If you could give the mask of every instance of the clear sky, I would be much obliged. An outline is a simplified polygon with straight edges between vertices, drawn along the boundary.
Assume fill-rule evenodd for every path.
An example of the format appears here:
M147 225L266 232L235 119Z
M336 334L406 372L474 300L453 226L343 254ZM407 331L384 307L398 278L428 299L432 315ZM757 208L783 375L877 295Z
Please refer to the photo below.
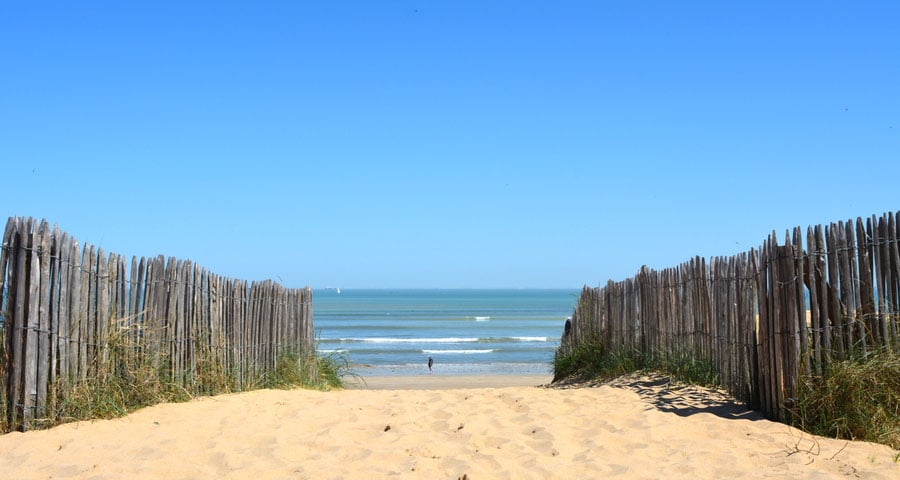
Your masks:
M900 210L900 3L895 1L735 2L322 1L132 1L84 2L7 1L0 10L0 214L43 217L82 240L128 256L166 255L192 260L219 274L250 280L273 278L290 287L581 287L630 277L644 264L661 270L696 256L731 255L760 245L768 232Z

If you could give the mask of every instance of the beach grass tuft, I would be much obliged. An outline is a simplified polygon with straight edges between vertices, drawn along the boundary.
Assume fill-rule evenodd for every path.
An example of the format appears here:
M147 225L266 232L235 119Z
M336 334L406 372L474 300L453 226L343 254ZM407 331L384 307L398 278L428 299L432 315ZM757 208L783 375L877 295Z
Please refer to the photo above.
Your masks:
M92 353L90 373L82 378L59 378L53 383L47 408L33 423L32 427L47 427L78 420L115 418L141 408L159 403L185 401L193 397L191 393L174 381L168 366L168 356L162 351L135 348L128 335L120 331L112 334Z
M689 384L711 387L718 386L718 377L712 362L697 358L688 354L647 354L636 348L608 348L606 344L599 340L590 340L575 345L568 354L557 355L554 359L554 382L565 380L572 381L605 380L636 372L658 372L668 375L672 381Z
M289 352L279 356L274 370L263 378L260 384L260 388L269 388L290 389L299 387L326 391L344 387L344 377L356 375L351 370L349 360L343 355L332 353L325 355L317 355L303 358L295 352Z
M87 349L87 374L80 376L69 375L57 377L51 385L47 403L27 428L47 428L72 421L115 418L147 406L169 402L183 402L199 396L207 396L263 388L307 388L327 390L343 387L343 377L353 375L347 359L336 354L322 355L303 355L292 351L284 352L277 357L274 369L248 381L246 371L242 387L239 373L226 368L214 353L214 349L197 344L192 359L192 366L184 365L182 371L173 371L168 344L164 342L151 342L152 332L127 326L127 321L118 321L106 336ZM0 432L9 431L5 378L0 380ZM3 327L0 323L0 342L3 342ZM0 370L4 360L0 354Z
M344 377L359 377L352 369L349 358L345 355L340 353L333 352L326 355L317 355L315 359L316 363L316 376L307 381L307 387L328 390L344 387Z
M686 353L676 353L672 354L651 356L644 365L644 370L658 371L666 373L676 382L707 387L721 387L719 376L712 361L694 356Z
M554 382L565 380L588 380L609 375L609 357L606 345L599 340L589 339L578 343L569 349L565 353L557 352L553 362Z
M900 353L886 349L847 360L832 362L820 376L806 375L802 381L792 412L794 425L810 433L829 437L876 442L900 450Z

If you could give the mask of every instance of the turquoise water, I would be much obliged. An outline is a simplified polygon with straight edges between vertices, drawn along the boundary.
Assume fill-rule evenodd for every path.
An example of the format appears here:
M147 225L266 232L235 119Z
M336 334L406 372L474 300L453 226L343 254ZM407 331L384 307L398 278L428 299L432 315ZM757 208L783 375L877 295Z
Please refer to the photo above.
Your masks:
M434 361L433 374L456 375L485 374L549 374L554 352L558 345L566 318L571 315L580 290L390 290L324 289L314 291L313 309L320 353L336 353L348 356L355 372L361 375L409 375L428 374L427 362L430 355Z

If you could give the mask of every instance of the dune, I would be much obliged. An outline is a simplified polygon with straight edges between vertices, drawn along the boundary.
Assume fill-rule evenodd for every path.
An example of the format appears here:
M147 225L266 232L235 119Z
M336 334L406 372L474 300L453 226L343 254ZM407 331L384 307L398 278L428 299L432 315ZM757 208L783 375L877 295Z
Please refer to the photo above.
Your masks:
M815 437L785 425L766 420L715 392L697 388L675 388L659 378L631 377L608 384L582 385L570 388L535 387L550 380L544 377L445 377L437 376L368 378L340 391L266 390L196 399L192 402L151 406L119 419L72 423L41 431L0 435L0 479L193 479L197 478L254 479L286 478L333 479L408 478L436 479L655 478L839 478L900 479L899 453L883 445Z

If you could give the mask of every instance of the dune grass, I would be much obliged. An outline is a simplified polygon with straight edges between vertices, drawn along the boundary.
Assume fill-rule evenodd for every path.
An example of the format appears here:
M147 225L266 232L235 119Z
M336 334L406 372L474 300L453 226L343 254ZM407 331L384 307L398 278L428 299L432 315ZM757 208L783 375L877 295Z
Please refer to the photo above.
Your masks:
M572 381L605 380L636 372L658 372L669 376L672 381L681 383L713 387L718 385L718 377L712 363L686 354L647 354L635 348L625 348L611 349L601 340L589 340L574 347L568 354L558 355L554 358L554 382L566 380Z
M900 353L883 349L848 360L832 362L820 376L806 376L801 382L798 397L792 410L792 423L799 428L818 435L844 439L869 441L887 445L900 451Z
M326 355L318 355L304 359L294 352L280 356L276 364L276 368L259 383L262 388L277 388L288 389L297 387L324 390L343 388L344 384L344 377L355 376L350 367L349 360L344 356L334 353Z
M346 359L336 355L302 355L297 352L285 351L278 356L274 370L258 373L244 372L243 376L224 367L209 348L198 346L195 352L193 368L173 373L168 349L147 343L136 344L129 329L116 329L90 353L89 374L83 378L59 378L51 385L47 404L30 424L28 428L45 428L64 423L81 420L115 418L144 407L164 402L183 402L199 396L206 396L265 388L307 388L327 390L343 387L343 376L353 375ZM4 381L0 379L0 432L10 431ZM0 343L4 333L0 327ZM0 355L1 369L4 356Z

